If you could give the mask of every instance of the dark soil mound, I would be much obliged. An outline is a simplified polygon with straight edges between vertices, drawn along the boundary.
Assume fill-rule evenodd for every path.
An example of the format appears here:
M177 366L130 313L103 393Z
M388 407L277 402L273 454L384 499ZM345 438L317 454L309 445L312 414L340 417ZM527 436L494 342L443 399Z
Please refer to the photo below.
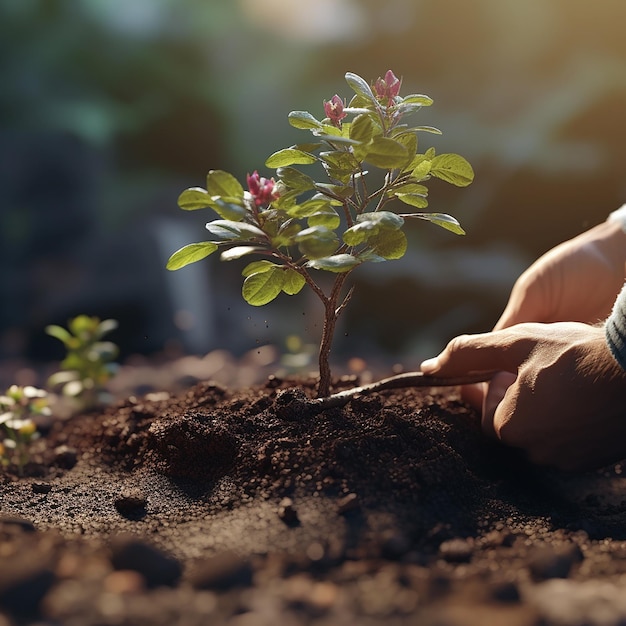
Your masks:
M619 602L626 525L620 497L621 465L599 474L571 477L530 467L520 455L484 439L477 425L477 416L447 390L397 390L355 398L348 406L316 415L296 408L294 382L270 378L265 385L237 392L204 382L181 394L156 393L131 398L108 410L54 423L34 453L24 478L3 481L0 526L0 605L8 623L101 624L231 623L236 624L504 623L531 624L571 623L565 613L574 600L590 594L583 623L593 624L595 597L603 593L615 619L626 619L626 604ZM610 586L601 591L588 586L602 578ZM558 592L565 598L559 605L544 600ZM304 394L313 395L313 381L303 381ZM336 387L355 385L354 379L344 379ZM548 589L558 579L566 587Z

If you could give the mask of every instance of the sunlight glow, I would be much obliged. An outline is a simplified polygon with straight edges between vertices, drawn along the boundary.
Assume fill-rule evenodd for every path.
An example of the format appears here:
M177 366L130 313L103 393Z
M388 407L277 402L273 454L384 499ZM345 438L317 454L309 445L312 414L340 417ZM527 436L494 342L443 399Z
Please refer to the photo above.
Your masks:
M306 43L318 43L354 39L364 32L367 25L367 14L354 0L239 0L242 15L254 25L265 29L289 39L293 39Z

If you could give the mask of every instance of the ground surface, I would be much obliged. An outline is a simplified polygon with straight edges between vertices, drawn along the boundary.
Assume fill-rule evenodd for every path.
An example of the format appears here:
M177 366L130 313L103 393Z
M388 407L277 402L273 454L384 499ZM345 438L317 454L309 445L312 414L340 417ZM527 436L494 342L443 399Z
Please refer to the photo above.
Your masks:
M485 441L475 425L476 415L459 401L455 390L399 390L359 398L346 407L311 417L296 410L290 401L293 382L271 378L264 384L236 393L214 383L200 383L176 395L161 391L130 398L106 410L55 423L37 445L23 478L6 473L0 477L0 626L23 624L103 625L228 624L243 626L321 624L520 625L606 625L626 623L626 493L621 464L595 474L568 476L529 467L519 456ZM344 379L336 387L354 386L356 380Z

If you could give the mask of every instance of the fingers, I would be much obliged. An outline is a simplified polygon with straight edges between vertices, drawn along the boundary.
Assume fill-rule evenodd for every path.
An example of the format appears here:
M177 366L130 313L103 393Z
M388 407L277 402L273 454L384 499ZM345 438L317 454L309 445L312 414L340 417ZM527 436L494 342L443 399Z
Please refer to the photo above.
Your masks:
M454 338L438 356L423 362L420 367L424 373L450 377L473 373L506 371L516 373L520 365L525 361L536 342L533 338L528 325L524 325L525 332L520 332L520 328L514 327L489 333L473 335L464 335Z
M474 383L476 384L464 385L461 389L461 397L464 402L477 410L481 410L483 405L484 398L487 390L487 383Z
M517 379L516 375L510 372L502 372L495 373L488 385L484 398L481 424L483 432L490 437L501 439L500 433L502 426L508 422L513 415L514 407L514 403L511 397L515 390L511 388ZM507 398L507 391L509 394Z

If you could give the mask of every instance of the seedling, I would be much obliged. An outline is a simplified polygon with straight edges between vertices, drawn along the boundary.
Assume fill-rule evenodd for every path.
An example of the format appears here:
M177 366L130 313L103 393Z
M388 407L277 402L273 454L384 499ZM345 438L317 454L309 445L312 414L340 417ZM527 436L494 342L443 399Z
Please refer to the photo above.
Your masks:
M80 315L68 321L68 329L53 324L45 328L47 333L63 342L68 353L61 363L61 370L50 377L47 383L53 388L60 386L64 395L78 401L82 409L89 409L101 403L105 395L105 385L116 372L117 364L113 362L119 353L117 345L102 338L117 327L117 321L112 319L103 320L85 315Z
M13 462L17 467L19 475L23 475L23 469L29 458L29 443L38 437L36 425L32 418L37 415L51 415L46 391L32 386L22 386L12 385L0 399L0 435L2 439L0 443L0 463L6 466Z
M275 152L266 161L265 165L276 170L276 178L264 178L256 171L247 176L247 190L230 174L221 170L210 170L206 188L189 188L179 196L179 205L184 211L210 208L219 216L206 224L212 240L186 245L171 255L167 269L176 270L203 259L221 248L221 260L229 261L252 255L262 257L244 266L242 296L250 305L259 306L269 303L281 293L294 296L307 284L323 304L324 320L319 350L319 397L329 396L331 376L329 357L337 320L350 301L353 289L346 289L347 278L364 262L379 262L401 258L407 250L407 238L402 229L408 220L426 220L457 234L465 234L459 222L450 215L423 211L428 207L428 189L425 183L434 177L460 187L470 184L475 176L470 164L458 154L436 154L433 147L418 152L418 135L423 132L441 134L438 129L428 126L409 126L404 119L433 102L428 96L414 94L400 97L401 80L390 70L371 85L354 73L344 75L354 94L348 105L338 94L322 104L326 118L319 120L307 111L292 111L287 119L294 128L311 132L313 139ZM321 182L297 169L295 165L317 167ZM322 275L331 276L330 287L321 281Z

